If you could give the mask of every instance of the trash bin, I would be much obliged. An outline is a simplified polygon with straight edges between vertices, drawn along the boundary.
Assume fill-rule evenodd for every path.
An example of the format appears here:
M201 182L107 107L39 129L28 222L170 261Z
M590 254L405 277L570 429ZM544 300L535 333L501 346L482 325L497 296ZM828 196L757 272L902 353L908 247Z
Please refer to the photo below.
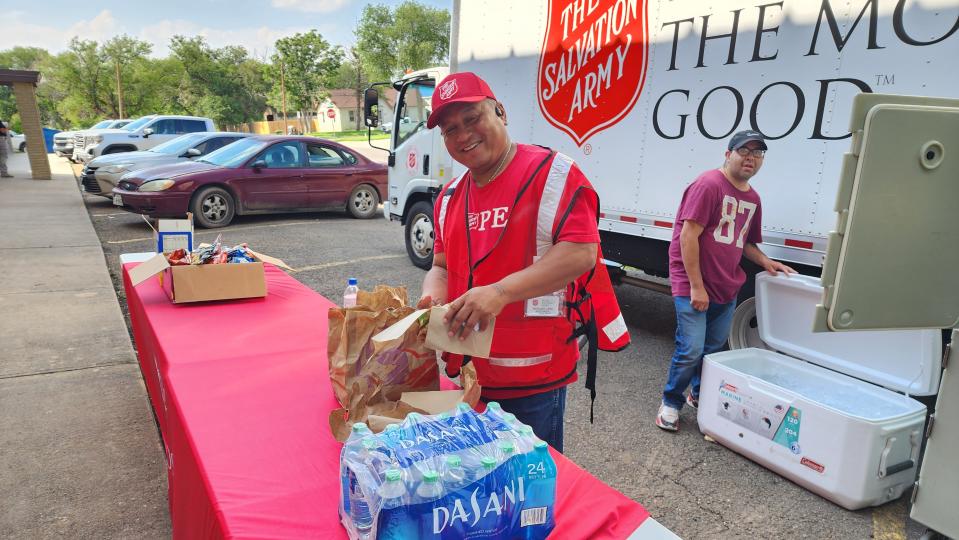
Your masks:
M42 130L47 153L51 153L54 152L54 138L55 134L60 132L60 130L49 128L44 127Z

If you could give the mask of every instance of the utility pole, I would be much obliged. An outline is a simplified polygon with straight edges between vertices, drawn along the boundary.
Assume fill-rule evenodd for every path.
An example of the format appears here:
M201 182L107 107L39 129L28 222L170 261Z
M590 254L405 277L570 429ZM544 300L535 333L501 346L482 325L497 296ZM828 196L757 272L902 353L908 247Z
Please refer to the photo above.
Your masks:
M119 119L124 119L124 110L123 99L122 86L120 74L120 64L119 59L116 59L115 64L115 70L117 87L117 91L119 110Z
M287 106L285 86L285 71L284 62L281 55L280 57L281 83L282 106L283 110L283 114L284 128L283 135L287 135L289 131L288 127L287 116Z

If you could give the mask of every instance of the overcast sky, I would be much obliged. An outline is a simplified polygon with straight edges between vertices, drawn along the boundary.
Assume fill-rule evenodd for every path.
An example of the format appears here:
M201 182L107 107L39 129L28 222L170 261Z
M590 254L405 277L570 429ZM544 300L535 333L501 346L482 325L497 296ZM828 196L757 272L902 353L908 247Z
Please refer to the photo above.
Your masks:
M115 0L84 2L57 0L0 0L3 23L0 35L0 50L21 46L38 46L55 53L64 51L72 36L103 42L116 35L125 34L147 41L153 45L153 57L167 56L170 37L177 34L189 36L203 35L212 46L242 45L260 59L273 52L273 43L278 38L315 29L333 44L347 46L354 42L353 31L365 5L371 3L393 6L400 4L402 0L381 0L374 2L363 0L153 0L145 1ZM421 4L452 10L452 0L418 0Z

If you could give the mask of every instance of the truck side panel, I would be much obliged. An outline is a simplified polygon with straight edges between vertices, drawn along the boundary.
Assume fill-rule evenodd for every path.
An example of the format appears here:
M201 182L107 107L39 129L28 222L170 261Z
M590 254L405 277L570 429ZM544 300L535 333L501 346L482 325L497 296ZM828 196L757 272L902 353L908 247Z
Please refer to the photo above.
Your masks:
M767 160L753 184L763 198L765 251L778 258L819 266L827 235L835 222L833 208L842 156L849 149L848 120L852 97L861 91L958 97L954 60L959 56L959 0L914 1L876 0L788 0L764 5L740 0L725 0L708 3L658 0L546 0L539 2L496 1L459 3L456 64L459 71L475 71L486 78L507 110L511 133L517 140L550 146L573 157L598 189L604 214L601 229L667 242L683 190L700 172L722 165L727 137L737 129L757 128L770 138ZM624 94L632 95L641 83L641 92L625 116L581 140L556 124L610 116L609 103L621 103ZM545 98L564 89L577 88L582 103ZM645 53L646 71L616 69ZM545 43L561 42L562 54L543 55Z

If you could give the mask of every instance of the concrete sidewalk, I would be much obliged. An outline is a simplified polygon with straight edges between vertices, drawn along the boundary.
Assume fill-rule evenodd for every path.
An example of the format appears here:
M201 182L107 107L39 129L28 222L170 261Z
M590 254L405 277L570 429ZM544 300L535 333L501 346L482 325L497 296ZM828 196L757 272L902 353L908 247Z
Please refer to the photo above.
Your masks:
M0 309L0 505L0 538L164 538L170 536L164 455L149 402L99 241L67 161L51 155L52 180L31 180L25 154L13 153L8 163L15 178L0 179Z

